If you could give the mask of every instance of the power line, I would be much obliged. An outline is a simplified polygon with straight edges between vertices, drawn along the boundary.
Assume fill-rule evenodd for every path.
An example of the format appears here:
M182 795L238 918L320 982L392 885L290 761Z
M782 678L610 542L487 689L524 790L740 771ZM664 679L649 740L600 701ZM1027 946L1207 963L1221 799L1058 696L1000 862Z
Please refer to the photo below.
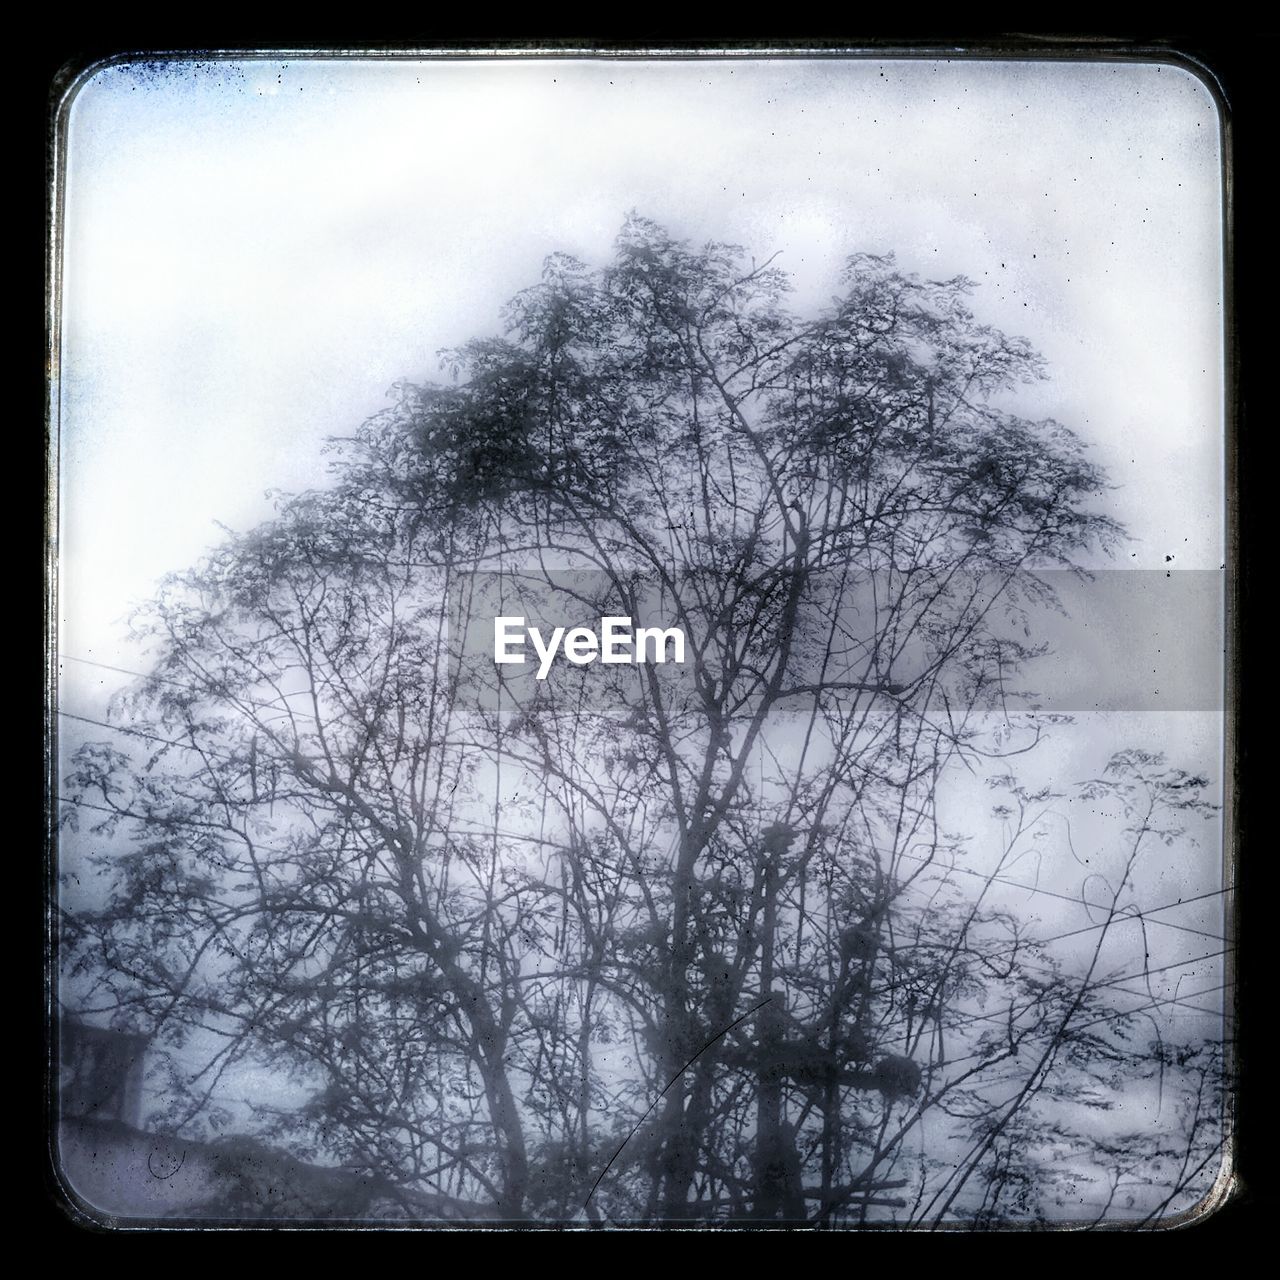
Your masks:
M1080 896L1063 893L1011 880L1005 877L951 864L937 863L946 869L981 879L989 883L999 883L1034 894L1038 894L1069 902L1076 905L1110 913L1114 909L1106 904L1093 902ZM1166 921L1153 920L1151 923L1221 941L1221 935ZM927 864L934 864L938 860L903 852L895 856ZM1217 892L1230 892L1232 887L1228 886ZM1137 920L1141 916L1129 917ZM1166 907L1155 910L1170 909ZM1176 903L1169 906L1182 905Z
M1125 913L1117 919L1112 914L1112 908L1100 903L1094 903L1079 896L1067 894L954 864L938 863L940 869L982 879L986 883L999 883L1024 892L1046 896L1096 910L1108 911L1108 920L1041 939L1030 939L1033 944L1042 946L1073 936L1077 936L1111 926L1140 920L1219 941L1226 941L1221 935L1154 918L1157 913L1230 892L1231 886L1133 913ZM194 744L166 738L140 730L106 722L64 711L58 711L60 716L113 731L231 762L234 758L212 751L201 752ZM1118 987L1119 983L1148 977L1152 974L1165 971L1225 955L1228 949L1206 956L1192 958L1096 984L1095 987ZM147 679L155 679L197 692L197 686L142 673L92 660L65 655L69 660ZM956 1026L974 1020L1002 1021L1018 1008L1015 1003L999 1013L966 1015L951 1025ZM116 816L126 816L110 808L66 797L63 802L77 804ZM1129 1012L1136 1012L1162 1004L1178 1004L1186 1006L1186 1001L1195 996L1183 996L1170 998ZM896 856L927 865L934 864L935 859L903 852ZM1048 973L1055 972L1047 967L1025 959L1022 965ZM247 700L252 705L275 709L274 705ZM276 848L274 852L287 853L287 850ZM1129 991L1124 994L1139 995L1143 993ZM1128 1016L1122 1012L1112 1017Z
M209 691L196 684L159 676L152 673L145 673L68 654L59 654L59 661L70 661L184 689L191 692L208 695ZM313 715L294 709L286 703L282 706L279 702L265 702L245 697L238 699L248 705L262 709L275 711L282 715L312 720L317 719ZM282 699L289 696L281 694ZM226 696L231 697L229 691Z
M1034 885L952 864L949 869L960 873L1034 894L1052 897L1095 910L1110 911L1110 907L1099 903L1095 903L1076 895L1062 893ZM72 655L60 655L68 660L141 678L155 680L199 693L208 692L194 684L156 676ZM282 714L297 715L307 719L315 719L311 715L288 708L284 711L276 704L243 699L248 704L266 709L277 710ZM1222 941L1220 935L1165 921L1151 921L1163 926ZM136 731L60 711L57 713L121 732L149 736ZM901 852L896 856L928 865L936 862L933 858ZM1182 903L1178 902L1127 918L1135 919L1144 918L1156 911L1166 910ZM185 749L194 749L188 744L157 737L153 740ZM1230 892L1229 886L1216 892ZM1090 926L1078 932L1087 932L1095 926ZM1062 933L1059 938L1071 935ZM1195 898L1186 901L1199 900Z
M1122 994L1143 995L1147 993L1125 991L1119 987L1120 983L1141 979L1155 974L1217 958L1236 949L1233 945L1218 952L1193 957L1154 968L1150 968L1092 984L1090 989L1116 988ZM947 1024L948 1030L967 1025L975 1021L989 1021L1004 1024L1010 1015L1020 1012L1017 1002L990 1013L973 1012L959 1015ZM1232 984L1228 983L1209 992L1198 992L1169 997L1132 1010L1123 1011L1107 1016L1111 1018L1123 1017L1162 1005L1170 1004L1188 1006L1185 1002ZM63 802L98 811L117 817L130 816L112 808L71 797L59 797ZM1055 972L1033 961L1023 960L1023 966L1049 973ZM260 845L266 850L287 855L293 851L270 845ZM1197 1009L1196 1012L1212 1015L1218 1011ZM884 988L879 994L883 995L893 988ZM1027 1003L1021 1011L1032 1007Z
M122 725L116 725L59 709L56 714L61 717L92 725L128 735L171 746L231 763L235 762L233 757L216 751L200 748L192 743L186 743Z
M1157 913L1229 893L1234 890L1234 886L1223 887L1187 898L1182 898L1155 908L1149 908L1133 913L1125 912L1123 919L1103 921L1031 941L1038 945L1043 945L1088 933L1116 924L1142 921ZM992 953L996 957L1015 952L1019 947L1015 945L1000 952ZM1208 933L1203 935L1213 940L1225 941L1223 935ZM1151 921L1156 924L1167 923L1160 921Z
M1181 898L1169 903L1101 921L1082 927L1043 937L1031 937L997 951L981 953L974 951L970 953L986 961L993 961L1031 947L1045 947L1055 942L1123 924L1141 921L1160 912L1233 892L1233 885L1224 887L1188 898ZM893 949L896 951L918 950L943 944L912 942ZM1227 938L1223 935L1194 930L1198 934L1212 941L1227 942ZM1158 920L1151 920L1155 924L1166 923ZM1024 959L1022 963L1030 964L1034 963ZM945 944L949 950L951 944Z
M1095 924L1044 938L1028 940L1031 945L1046 946L1050 943L1115 925L1149 919L1157 913L1230 892L1229 886L1187 899L1182 899L1134 913L1127 913L1119 919L1112 918ZM199 749L189 744L123 726L117 725L59 710L58 715L111 730L199 753ZM1110 910L1100 904L1092 904L1070 895L1064 895L1035 886L1025 885L998 877L991 877L972 869L954 865L938 864L944 869L974 876L987 880L998 879L1002 883L1013 885L1033 893L1043 894L1100 910ZM1152 923L1210 938L1216 941L1227 941L1223 936L1161 920L1151 919ZM1148 969L1131 976L1139 978L1194 962L1193 959L1154 969ZM64 797L67 803L75 803L117 816L125 816L112 809ZM1055 973L1046 966L1024 959L1022 965L1047 973ZM1002 1020L1003 1015L968 1014L968 1019ZM1016 947L980 957L989 960L1016 951ZM210 751L205 754L233 763L232 757ZM904 853L899 856L919 861L933 861ZM505 838L524 838L512 833L502 832ZM275 847L274 851L284 854L290 851ZM1226 952L1220 952L1201 959L1211 958ZM1129 981L1128 976L1113 981ZM1012 1011L1017 1005L1011 1007L1005 1013ZM1104 986L1115 985L1104 982ZM1145 993L1129 992L1136 995Z
M980 879L987 883L997 883L1029 893L1050 897L1093 910L1110 912L1113 908L1075 895L1067 894L958 865L942 863L932 858L901 852L895 856L928 865L936 865L947 872L954 872ZM1218 941L1224 940L1222 935L1169 921L1152 919L1155 914L1175 907L1232 891L1232 885L1221 889L1158 907L1124 915L1122 920L1104 922L1114 924L1146 920L1152 924ZM113 731L142 738L235 764L233 757L210 750L204 751L192 744L60 710L57 715ZM1090 925L1037 941L1042 945L1068 937L1093 931L1103 925Z
M1224 956L1236 949L1232 946L1217 952L1190 958L1154 968L1150 968L1111 979L1091 983L1088 990L1115 989L1119 993L1146 998L1150 993L1127 990L1118 984L1148 977L1153 974L1164 972ZM997 1022L1004 1025L1009 1017L1032 1007L1029 1002L1020 1009L1018 1003L1014 1002L1000 1010L989 1013L973 1012L959 1015L947 1024L947 1030L981 1020ZM1158 1003L1169 1003L1181 1005L1203 993L1190 993L1164 998ZM1124 1011L1108 1016L1121 1017L1141 1011L1145 1006L1141 1006L1137 1009ZM1038 968L1045 972L1054 972L1029 961L1022 961L1025 967ZM1196 1012L1213 1015L1220 1011L1196 1008Z
M1102 1016L1073 1029L1079 1031L1119 1018L1131 1016L1170 1004L1177 1004L1203 996L1223 992L1236 984L1229 980L1212 987L1195 992L1185 993L1181 996L1154 1000L1147 1004L1137 1008Z

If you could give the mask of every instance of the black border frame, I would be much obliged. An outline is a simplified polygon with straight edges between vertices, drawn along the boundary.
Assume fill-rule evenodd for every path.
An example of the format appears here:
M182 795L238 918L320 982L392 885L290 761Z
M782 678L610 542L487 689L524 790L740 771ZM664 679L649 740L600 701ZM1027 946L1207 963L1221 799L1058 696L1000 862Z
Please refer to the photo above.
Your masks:
M1266 469L1258 446L1260 403L1253 383L1268 325L1259 316L1259 214L1268 205L1258 157L1272 122L1262 96L1271 32L1133 38L1107 34L868 35L833 37L638 35L623 37L424 35L414 39L370 33L372 38L298 42L297 37L260 28L250 39L217 40L219 54L271 54L284 49L296 56L342 53L401 55L421 50L467 56L475 52L533 49L543 56L660 51L692 57L707 49L741 57L761 50L800 53L864 51L872 56L1154 60L1180 65L1205 81L1219 102L1225 135L1228 538L1233 574L1228 578L1230 648L1226 738L1234 756L1228 838L1233 847L1236 895L1238 1080L1235 1118L1238 1191L1227 1203L1183 1228L1152 1233L1116 1229L1089 1233L1115 1242L1118 1236L1177 1239L1187 1229L1207 1243L1262 1222L1263 1209L1276 1202L1273 1177L1263 1166L1259 992L1263 965L1257 933L1273 870L1248 801L1259 792L1261 759L1254 671L1262 634L1258 619L1261 482ZM45 37L24 104L40 108L40 129L25 132L23 141L40 140L44 244L53 244L51 176L59 109L68 84L90 67L125 57L195 54L210 43L160 23L131 40L121 23L108 38ZM258 1233L281 1224L164 1223L162 1230L131 1224L121 1232L69 1212L53 1171L48 1142L52 1100L48 1054L50 945L48 903L53 851L49 783L55 730L48 700L49 650L42 655L41 848L42 1065L41 1162L44 1224L78 1235L189 1234L192 1228ZM47 418L42 446L42 643L54 619L48 561L51 512L47 496L56 480ZM45 353L52 334L46 309ZM50 279L46 262L40 292Z

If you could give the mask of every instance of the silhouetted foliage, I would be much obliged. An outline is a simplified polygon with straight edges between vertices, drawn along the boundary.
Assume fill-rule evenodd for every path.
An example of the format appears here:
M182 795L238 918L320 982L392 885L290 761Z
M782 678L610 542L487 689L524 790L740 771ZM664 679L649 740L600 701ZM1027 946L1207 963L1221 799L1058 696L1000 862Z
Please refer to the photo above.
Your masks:
M1132 1135L1130 1159L1183 1140L1187 1161L1167 1157L1169 1205L1193 1203L1221 1113L1216 1073L1151 1048L1092 955L1075 970L1054 959L994 887L1061 797L1001 779L1008 843L1000 857L975 858L938 812L942 779L1034 745L1039 730L1009 706L1008 680L1035 648L1008 635L1050 591L1034 569L1067 565L1120 530L1100 508L1105 480L1070 430L1001 408L1042 366L1028 346L977 321L966 280L922 281L883 256L852 257L826 314L805 320L788 311L786 273L729 245L690 246L632 216L602 271L557 254L506 310L506 334L444 353L445 383L401 383L391 406L335 447L331 488L280 500L277 517L172 579L137 623L154 650L154 671L119 707L151 758L92 743L79 751L67 794L107 810L103 899L66 916L67 984L170 1050L169 1127L209 1124L220 1080L258 1063L305 1096L257 1100L253 1131L295 1151L509 1219L997 1222L1066 1211L1060 1177L1093 1186L1112 1158L1083 1115L1146 1073L1200 1092L1183 1137ZM584 618L658 610L688 634L688 667L594 666L521 683L465 649L456 603L491 588L578 608ZM1133 905L1133 861L1201 808L1205 782L1135 752L1116 759L1088 793L1132 811L1112 850L1124 866L1098 937Z

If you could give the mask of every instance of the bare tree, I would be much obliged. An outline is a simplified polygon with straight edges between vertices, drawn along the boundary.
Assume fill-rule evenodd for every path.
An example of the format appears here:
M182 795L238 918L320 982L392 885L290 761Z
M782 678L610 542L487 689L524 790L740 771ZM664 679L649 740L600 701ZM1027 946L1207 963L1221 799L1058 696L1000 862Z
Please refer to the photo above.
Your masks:
M1142 1177L1178 1210L1210 1169L1223 1105L1211 1048L1140 1044L1102 944L1133 908L1140 857L1182 817L1204 813L1207 782L1138 752L1116 758L1088 793L1129 807L1128 841L1081 967L1067 971L999 896L1010 861L1062 798L1001 777L1006 853L968 866L964 834L946 830L938 797L948 776L1031 750L1040 735L1012 683L1036 649L1029 625L1054 593L1043 575L1121 533L1099 506L1105 481L1071 431L1000 407L1043 367L1028 346L975 320L966 280L920 281L881 256L851 258L832 309L810 320L787 311L785 273L726 244L694 249L633 216L603 271L558 254L507 310L507 335L444 353L449 383L399 386L393 405L336 446L332 488L284 501L276 519L171 582L140 622L157 662L120 710L150 759L101 743L81 748L67 794L133 840L106 853L107 900L67 914L65 952L81 998L157 1035L174 1053L169 1125L207 1122L218 1079L241 1060L296 1074L306 1102L257 1106L262 1133L373 1176L411 1213L657 1222L708 1220L986 1224L1051 1212L1063 1165L1110 1169L1112 1195ZM546 679L495 664L471 625L513 610L589 623L610 616L660 619L686 637L685 663L560 664ZM1141 1071L1193 1089L1184 1133L1121 1169L1075 1113L1104 1105Z

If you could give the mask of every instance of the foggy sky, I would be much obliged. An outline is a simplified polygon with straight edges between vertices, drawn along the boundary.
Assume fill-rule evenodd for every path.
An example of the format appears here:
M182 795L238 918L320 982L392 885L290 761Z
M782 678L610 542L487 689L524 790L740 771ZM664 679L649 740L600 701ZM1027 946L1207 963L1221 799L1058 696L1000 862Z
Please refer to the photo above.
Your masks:
M935 277L964 273L980 284L972 303L979 317L1030 339L1048 359L1052 380L1019 393L1020 412L1058 417L1093 443L1116 486L1115 510L1134 534L1125 567L1219 568L1222 555L1221 187L1218 113L1208 89L1172 65L792 60L621 61L517 58L498 61L267 61L104 66L74 91L67 151L60 421L63 651L113 659L122 615L165 571L183 567L218 536L215 520L240 529L271 513L263 491L321 482L320 444L380 408L394 380L438 375L437 349L497 329L500 304L537 277L543 255L559 249L602 263L629 209L655 218L683 237L735 240L793 272L801 311L825 305L848 253L894 250L902 267Z
M439 376L437 349L498 331L501 304L537 278L544 255L563 250L600 265L632 209L695 241L731 240L791 271L800 313L828 303L843 259L856 251L896 252L900 267L938 279L962 272L980 285L970 302L979 318L1030 340L1048 360L1050 381L1018 391L1019 413L1057 418L1086 438L1116 487L1109 499L1132 539L1109 568L1218 569L1224 561L1221 121L1210 91L1192 74L1167 64L862 60L573 60L520 57L498 60L274 60L105 66L74 89L66 151L60 340L54 382L59 470L60 653L137 669L144 659L125 640L122 619L166 571L184 568L218 537L217 521L240 530L269 515L268 488L298 489L324 481L321 445L381 408L394 381ZM1032 781L1082 778L1138 730L1218 777L1219 713L1085 718L1025 761ZM1199 860L1151 872L1153 901L1221 883L1217 841L1209 837ZM71 663L64 668L63 708L94 716L125 677ZM1222 905L1215 900L1178 919L1216 931ZM1161 936L1152 964L1195 946Z
M696 241L738 241L761 258L776 251L796 282L792 306L803 314L826 305L849 253L895 251L901 267L935 278L964 273L979 284L970 303L980 319L1029 338L1048 360L1049 379L1008 399L1024 416L1055 416L1089 440L1115 487L1108 500L1132 536L1109 568L1217 570L1223 561L1220 117L1207 87L1170 64L772 59L513 59L239 61L109 65L87 75L73 93L67 143L60 372L60 654L140 670L146 658L125 640L124 616L164 572L185 567L219 536L217 522L242 529L271 514L265 490L323 483L322 445L382 407L396 379L440 376L438 349L498 330L501 304L537 278L544 255L561 249L600 265L631 208ZM1220 779L1220 712L1093 714L1021 762L1048 783L1092 775L1112 749L1147 742ZM64 661L63 710L96 718L125 676ZM1217 882L1218 856L1212 841L1193 878ZM64 754L80 728L64 722Z

